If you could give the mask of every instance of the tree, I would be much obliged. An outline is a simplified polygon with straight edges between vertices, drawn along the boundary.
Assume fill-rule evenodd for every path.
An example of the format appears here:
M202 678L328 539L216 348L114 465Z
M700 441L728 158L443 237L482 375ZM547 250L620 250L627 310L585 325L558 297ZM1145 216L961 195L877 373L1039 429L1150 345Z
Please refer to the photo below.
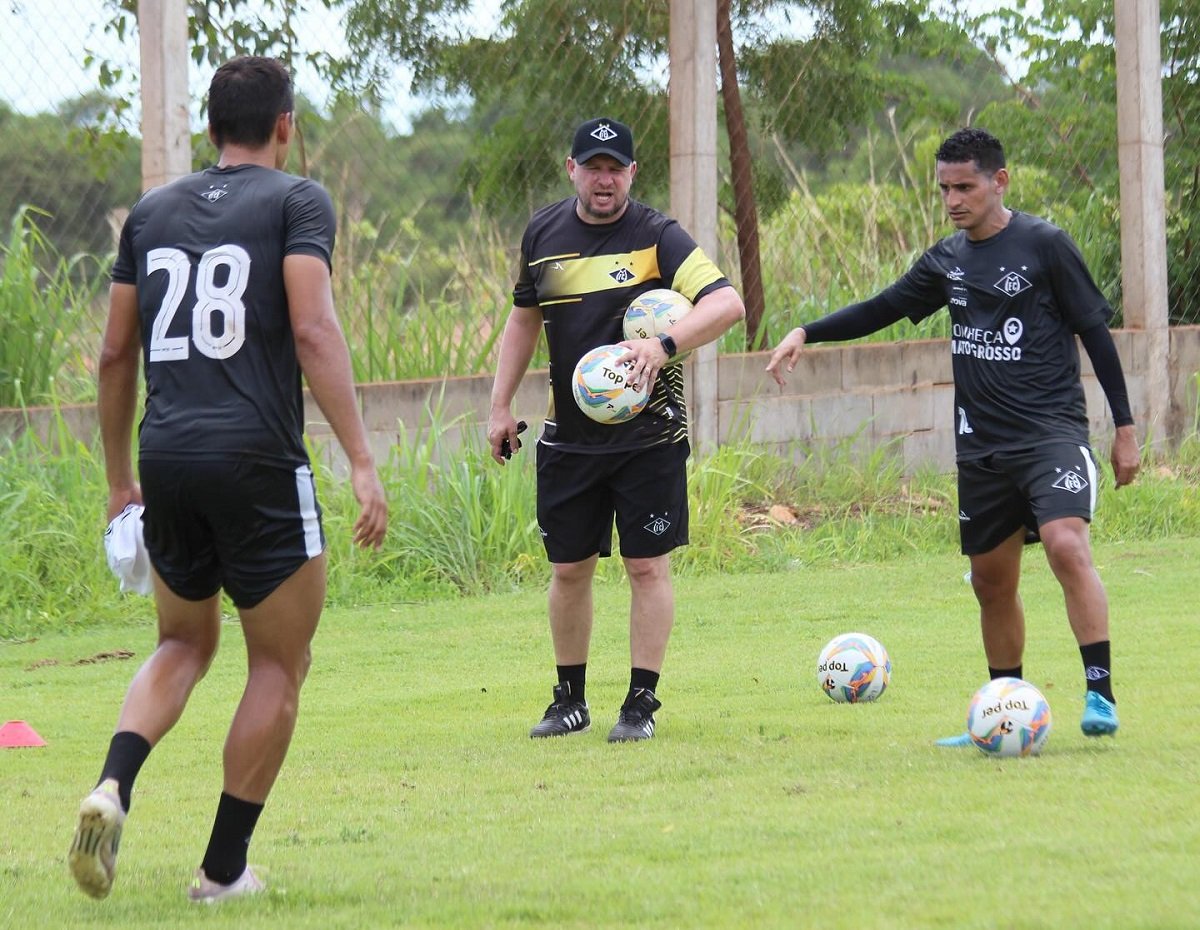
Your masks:
M57 113L22 115L0 103L0 158L6 166L4 184L0 186L0 219L6 225L25 204L39 211L36 221L41 233L66 257L85 252L103 256L114 250L115 234L107 216L111 210L130 207L138 195L139 158L136 141L121 132L103 131L91 121L97 110L111 106L101 94L89 94L63 103Z
M501 213L519 217L561 183L562 142L579 120L607 112L629 121L639 138L639 185L644 199L665 198L667 186L666 83L669 0L582 0L567 7L556 0L507 0L500 28L491 38L475 35L464 18L471 4L457 0L344 0L348 40L365 86L392 62L403 62L413 69L415 90L461 98L484 133L470 147L464 178L478 200ZM749 307L747 345L757 347L764 305L757 251L758 206L765 193L768 209L782 201L782 169L758 157L772 137L824 153L847 143L887 93L919 104L929 96L896 74L881 74L880 63L887 51L919 46L926 25L924 0L809 0L798 4L767 0L720 0L718 37L724 118L732 169L728 210L735 216L743 289ZM764 23L803 18L809 22L809 37L782 34ZM818 76L824 85L819 95L806 92ZM739 50L734 43L735 32L749 40Z
M1117 161L1115 31L1113 0L1044 0L1039 16L1013 9L972 16L959 11L958 20L1000 64L1019 53L1027 68L1024 76L1010 75L1016 94L1010 101L989 107L980 117L1001 132L1023 165L1036 166L1038 197L1060 214L1055 218L1081 239L1080 244L1104 292L1116 295L1120 290L1119 169ZM1200 7L1199 0L1161 0L1165 139L1164 156L1169 266L1169 307L1171 322L1200 322L1200 156L1194 143L1196 120L1200 115Z

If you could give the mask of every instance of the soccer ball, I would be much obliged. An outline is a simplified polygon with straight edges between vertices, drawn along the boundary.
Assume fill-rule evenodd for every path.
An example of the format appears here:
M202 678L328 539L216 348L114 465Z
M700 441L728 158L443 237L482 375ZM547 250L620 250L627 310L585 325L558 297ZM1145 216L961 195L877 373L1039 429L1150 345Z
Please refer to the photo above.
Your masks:
M693 305L685 296L673 290L662 288L647 291L635 298L626 310L623 323L623 333L626 340L653 337L664 332L689 312ZM669 366L685 359L690 352L681 352L667 362Z
M1051 729L1051 712L1047 701L1038 689L1022 679L1003 677L988 682L975 693L970 703L967 716L967 725L972 741L985 754L1000 757L1021 757L1037 754L1045 744Z
M852 632L834 637L820 652L817 667L817 680L824 691L833 701L841 703L858 703L876 700L885 690L890 681L891 663L887 651L880 642L867 634Z
M631 388L627 380L630 363L618 364L616 360L627 354L626 349L616 345L602 345L586 353L577 363L572 378L572 392L577 404L585 415L599 423L612 424L628 421L642 411L650 397L645 387Z

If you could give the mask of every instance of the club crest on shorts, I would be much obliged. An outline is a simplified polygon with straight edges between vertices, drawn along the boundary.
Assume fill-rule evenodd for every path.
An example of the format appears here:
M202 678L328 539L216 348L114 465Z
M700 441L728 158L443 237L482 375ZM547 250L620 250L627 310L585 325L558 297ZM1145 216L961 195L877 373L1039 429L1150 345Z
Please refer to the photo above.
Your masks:
M1087 480L1081 474L1071 469L1062 472L1052 486L1055 488L1068 491L1076 495L1090 486Z
M665 516L661 517L657 517L651 513L652 520L648 524L644 526L644 529L656 536L661 536L665 534L671 526L671 522L667 520Z

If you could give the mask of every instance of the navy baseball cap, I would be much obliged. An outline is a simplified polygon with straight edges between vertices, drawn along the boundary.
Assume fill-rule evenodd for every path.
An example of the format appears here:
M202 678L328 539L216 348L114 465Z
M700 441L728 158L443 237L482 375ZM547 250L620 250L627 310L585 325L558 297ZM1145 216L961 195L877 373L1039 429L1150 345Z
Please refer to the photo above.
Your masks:
M599 154L607 154L628 167L634 160L633 134L629 127L614 119L603 117L589 120L578 127L575 132L571 153L571 157L578 163L582 163Z

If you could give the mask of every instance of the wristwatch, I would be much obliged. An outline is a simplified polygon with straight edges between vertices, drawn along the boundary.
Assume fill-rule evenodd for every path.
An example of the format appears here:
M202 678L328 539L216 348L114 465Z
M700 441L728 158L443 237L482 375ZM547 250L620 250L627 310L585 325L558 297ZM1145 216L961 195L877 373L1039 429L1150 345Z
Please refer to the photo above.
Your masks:
M666 333L659 333L657 337L666 353L668 358L673 358L677 353L677 347L673 338Z

